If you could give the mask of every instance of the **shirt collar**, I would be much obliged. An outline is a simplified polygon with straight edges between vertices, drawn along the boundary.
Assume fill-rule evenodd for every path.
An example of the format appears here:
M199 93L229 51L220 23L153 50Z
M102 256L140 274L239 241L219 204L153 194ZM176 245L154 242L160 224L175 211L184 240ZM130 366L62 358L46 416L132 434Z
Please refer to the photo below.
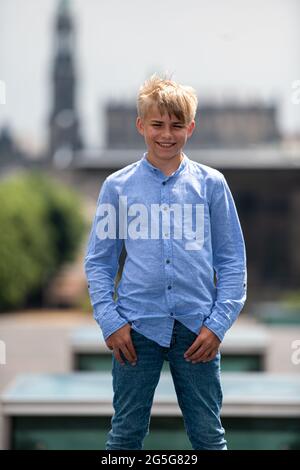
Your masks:
M168 176L164 174L161 170L151 164L147 158L147 156L148 152L145 152L141 160L141 163L143 167L154 175L155 175L162 179L166 180L172 177L177 176L184 171L188 164L189 159L188 159L187 155L183 153L183 158L178 168L172 174Z

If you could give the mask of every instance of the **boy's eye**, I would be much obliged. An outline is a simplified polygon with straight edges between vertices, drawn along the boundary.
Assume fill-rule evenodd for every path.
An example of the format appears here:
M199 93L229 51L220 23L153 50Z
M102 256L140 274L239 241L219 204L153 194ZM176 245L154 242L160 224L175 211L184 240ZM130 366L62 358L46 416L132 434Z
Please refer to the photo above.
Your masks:
M177 128L183 128L184 126L180 124L176 124L172 127ZM155 127L161 127L161 124L159 123L153 123L152 125Z

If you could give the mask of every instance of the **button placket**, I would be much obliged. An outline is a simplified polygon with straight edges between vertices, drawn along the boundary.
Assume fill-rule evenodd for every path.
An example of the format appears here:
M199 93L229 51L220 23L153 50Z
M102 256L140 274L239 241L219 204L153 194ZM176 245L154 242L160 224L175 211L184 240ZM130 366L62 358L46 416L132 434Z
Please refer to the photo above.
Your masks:
M172 233L171 222L172 224L171 214L169 214L169 218L170 224L169 228L170 232L168 234L164 231L162 240L163 248L163 257L165 261L164 266L165 270L166 288L166 294L167 302L169 309L170 318L174 316L174 307L173 284L173 267L171 262L172 256L172 241L171 237ZM161 199L162 211L165 213L170 210L170 193L169 195L170 188L170 184L166 185L166 180L162 184L161 195Z

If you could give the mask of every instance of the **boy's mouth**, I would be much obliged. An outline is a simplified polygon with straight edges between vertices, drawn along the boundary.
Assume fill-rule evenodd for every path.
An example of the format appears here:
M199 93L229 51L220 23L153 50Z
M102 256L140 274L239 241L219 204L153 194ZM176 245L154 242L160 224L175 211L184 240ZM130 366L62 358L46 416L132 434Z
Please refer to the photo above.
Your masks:
M156 142L160 147L165 148L170 148L176 144L174 143L170 143Z

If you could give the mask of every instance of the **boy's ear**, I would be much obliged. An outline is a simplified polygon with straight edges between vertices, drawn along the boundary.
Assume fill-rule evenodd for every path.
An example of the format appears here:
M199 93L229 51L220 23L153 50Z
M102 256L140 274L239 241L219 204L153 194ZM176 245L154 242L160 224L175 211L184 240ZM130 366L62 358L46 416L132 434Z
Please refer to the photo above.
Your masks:
M192 135L196 125L194 120L192 121L191 122L188 126L187 131L188 138L189 137Z
M136 120L136 125L138 132L142 135L144 135L144 125L142 120L141 117L138 116Z

